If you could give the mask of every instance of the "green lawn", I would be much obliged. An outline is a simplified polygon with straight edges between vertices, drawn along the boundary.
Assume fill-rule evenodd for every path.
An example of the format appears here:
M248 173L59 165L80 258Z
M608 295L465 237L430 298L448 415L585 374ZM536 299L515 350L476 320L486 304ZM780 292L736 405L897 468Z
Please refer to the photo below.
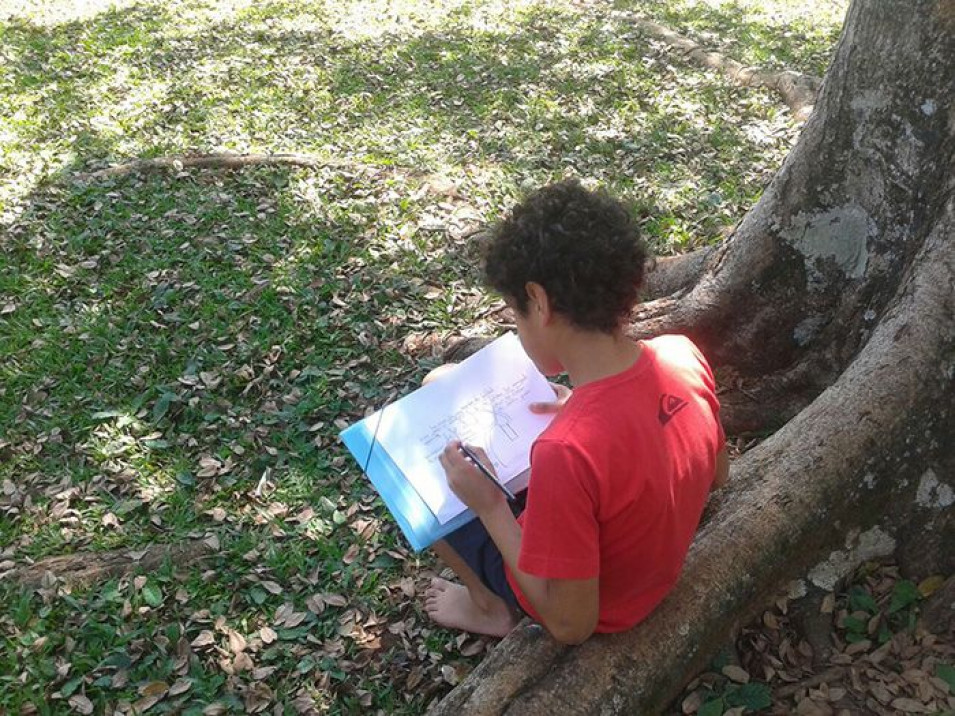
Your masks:
M31 594L0 577L0 713L148 708L150 713L317 709L319 713L418 713L472 667L487 643L431 627L416 598L434 564L412 553L337 439L340 428L415 384L437 360L438 346L455 335L495 333L497 302L480 289L472 233L529 188L570 173L608 186L631 201L657 251L671 254L717 240L753 203L798 134L781 102L766 92L740 89L651 43L605 5L565 2L273 2L190 0L163 2L0 2L0 572L57 554L203 539L219 546L212 558L71 591L55 583ZM723 47L743 60L821 73L841 22L842 4L671 2L615 3ZM196 170L79 183L74 175L134 158L215 151L308 153L330 162L325 169L259 168L235 172Z

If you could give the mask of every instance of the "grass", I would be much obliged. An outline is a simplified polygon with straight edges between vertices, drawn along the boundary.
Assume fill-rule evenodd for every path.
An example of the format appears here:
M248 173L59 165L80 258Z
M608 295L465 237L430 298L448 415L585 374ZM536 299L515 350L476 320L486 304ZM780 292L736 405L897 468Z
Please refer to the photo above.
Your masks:
M174 2L0 4L0 571L57 554L205 538L219 545L211 559L72 589L52 583L30 593L0 581L0 711L49 713L107 709L211 713L282 708L288 711L418 713L470 669L487 643L434 628L423 618L416 596L433 565L426 556L409 554L389 517L336 438L339 430L370 408L412 387L437 360L431 345L454 335L492 333L494 298L481 292L470 234L529 188L570 173L609 187L634 204L657 251L672 254L714 241L751 206L799 131L774 96L736 87L649 44L620 18L574 3L384 2ZM640 4L641 11L686 31L715 32L744 58L768 48L797 68L818 68L839 28L833 14L805 16L794 35L750 5L674 3ZM257 168L239 172L185 171L82 183L74 175L131 158L212 151L307 152L338 164L323 169Z

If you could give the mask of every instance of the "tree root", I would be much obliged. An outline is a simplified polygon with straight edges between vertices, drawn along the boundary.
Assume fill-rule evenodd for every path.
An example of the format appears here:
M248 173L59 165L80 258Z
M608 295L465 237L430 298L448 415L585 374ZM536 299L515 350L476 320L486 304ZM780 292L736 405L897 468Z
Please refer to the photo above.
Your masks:
M237 169L252 166L291 166L311 168L357 168L353 163L343 162L296 153L274 154L213 154L173 157L163 157L136 160L87 173L75 174L72 178L77 181L86 182L119 177L134 173L145 173L159 171L181 171L188 168L204 168Z
M645 299L654 299L669 296L692 287L699 279L707 265L707 261L716 249L712 246L707 246L688 253L675 256L659 257L655 259L646 276Z
M636 27L671 46L699 65L719 70L729 79L745 87L762 87L777 92L792 112L797 121L805 121L811 115L821 83L819 78L792 71L774 71L746 66L714 50L708 48L664 26L629 13L622 13Z
M26 567L14 571L5 576L25 586L34 587L42 585L47 574L52 574L57 580L73 586L85 586L131 572L138 568L147 571L158 569L168 558L178 566L187 566L207 558L214 550L201 540L178 543L152 545L142 551L126 548L101 552L88 552L47 558Z
M951 634L955 637L955 575L947 579L943 586L928 598L923 606L921 616L922 624L928 630L937 634Z

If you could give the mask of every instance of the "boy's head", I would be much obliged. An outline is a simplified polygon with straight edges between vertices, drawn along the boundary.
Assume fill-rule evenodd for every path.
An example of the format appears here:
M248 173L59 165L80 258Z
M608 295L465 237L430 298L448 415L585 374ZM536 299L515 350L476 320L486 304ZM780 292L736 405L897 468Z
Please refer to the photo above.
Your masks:
M519 204L494 228L485 253L486 282L505 297L521 315L527 315L529 298L527 288L529 282L538 284L545 290L553 310L577 328L610 333L619 327L637 301L643 282L648 253L634 218L621 203L602 191L589 191L572 179L542 187Z

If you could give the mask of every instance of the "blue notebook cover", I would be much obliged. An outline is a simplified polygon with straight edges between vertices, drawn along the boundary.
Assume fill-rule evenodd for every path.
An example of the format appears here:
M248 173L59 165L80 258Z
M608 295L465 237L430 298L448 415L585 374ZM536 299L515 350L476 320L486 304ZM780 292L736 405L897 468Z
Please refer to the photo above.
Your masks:
M452 439L477 440L473 444L485 446L491 461L513 492L527 486L530 445L553 417L521 413L530 402L553 400L553 390L524 351L516 335L510 332L463 361L455 371L386 406L342 431L339 436L371 481L415 551L419 551L475 518L445 487L443 471L434 463L435 447L439 450ZM421 469L410 480L405 469Z
M339 436L360 466L364 467L367 461L367 475L415 551L420 551L476 517L471 510L466 510L445 524L440 523L382 446L376 442L370 454L374 425L365 419L345 429Z

